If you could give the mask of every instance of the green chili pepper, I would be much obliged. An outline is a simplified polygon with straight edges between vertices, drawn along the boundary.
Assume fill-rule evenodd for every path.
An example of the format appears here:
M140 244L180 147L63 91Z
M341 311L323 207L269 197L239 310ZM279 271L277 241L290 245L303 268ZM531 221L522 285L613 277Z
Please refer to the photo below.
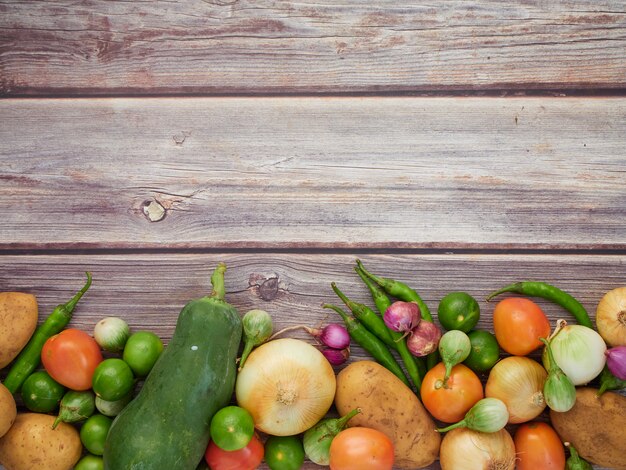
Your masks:
M374 275L365 269L361 261L357 259L356 261L357 265L362 272L381 287L391 296L406 302L416 302L419 306L422 319L433 322L432 316L428 307L421 298L418 293L406 284L395 280Z
M332 289L351 311L356 319L381 340L389 347L397 351L398 344L392 339L391 332L384 322L382 318L378 315L366 305L354 302L347 298L333 281L331 284Z
M46 319L42 325L38 327L27 344L15 360L5 379L4 384L12 393L17 393L26 379L37 367L40 363L40 357L43 346L47 339L63 330L72 318L72 313L76 305L83 295L90 287L92 279L91 274L87 272L87 281L83 288L68 302L57 306L54 310Z
M349 315L339 307L329 304L324 304L322 308L330 308L339 314L343 320L350 337L365 350L378 362L393 373L409 387L411 386L403 371L385 344L353 317Z
M485 300L489 301L494 297L502 293L509 292L535 297L543 298L561 306L572 314L581 325L591 328L593 328L592 322L587 312L580 302L566 292L554 286L544 282L526 281L521 281L506 286L488 295Z
M381 287L376 283L371 280L363 271L360 266L355 266L354 269L369 290L375 305L380 313L383 317L387 309L391 306L392 302L391 300Z
M396 346L396 348L405 366L410 377L418 390L421 388L421 382L426 373L426 367L422 359L415 356L410 352L406 344L406 340L403 334L399 332L392 331L387 327ZM383 290L363 273L360 268L356 265L355 270L369 290L380 314L383 315L392 302Z
M406 284L395 280L374 275L365 269L361 261L357 258L356 262L359 269L368 277L377 284L389 295L405 302L415 302L419 306L422 319L432 323L433 319L429 309L418 293ZM427 355L427 367L429 370L439 362L439 355L437 351Z

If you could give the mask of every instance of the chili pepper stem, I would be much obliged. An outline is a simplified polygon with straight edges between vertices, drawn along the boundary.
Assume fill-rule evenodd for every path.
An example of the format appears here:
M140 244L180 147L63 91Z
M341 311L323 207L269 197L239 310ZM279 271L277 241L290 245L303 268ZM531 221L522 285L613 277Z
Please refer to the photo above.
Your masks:
M335 282L331 282L331 287L338 297L350 308L355 304L349 299L347 297L337 286Z
M354 269L369 290L373 300L380 314L384 315L385 311L392 303L386 294L378 284L374 282L368 277L364 274L362 270L359 266L355 266Z
M494 297L506 292L515 292L519 291L522 287L522 283L521 282L518 282L511 284L489 294L485 299L488 302Z
M86 272L87 280L83 288L75 294L75 296L67 302L64 306L68 313L72 312L79 301L89 288L92 282L92 276L90 272Z
M324 308L328 308L333 310L341 316L344 321L349 321L350 317L339 307L331 304L323 304L322 307Z

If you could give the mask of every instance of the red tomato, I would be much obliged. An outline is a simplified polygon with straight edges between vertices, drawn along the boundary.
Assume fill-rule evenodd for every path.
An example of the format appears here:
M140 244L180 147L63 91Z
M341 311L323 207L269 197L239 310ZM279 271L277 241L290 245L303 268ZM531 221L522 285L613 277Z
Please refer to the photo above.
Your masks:
M340 432L333 438L330 448L330 470L350 470L354 469L365 470L391 470L394 462L394 447L392 441L383 433L375 429L364 427L351 427Z
M205 459L209 467L213 470L255 470L261 463L264 456L264 446L255 434L245 448L234 451L227 451L220 449L212 440L208 446L205 455Z
M551 426L543 422L529 422L521 425L516 432L514 438L517 460L516 470L535 470L539 469L546 470L556 469L561 470L565 468L566 459L564 447L559 436Z
M467 411L477 402L484 397L483 387L478 375L462 363L453 367L446 385L442 385L445 374L445 367L443 363L439 363L425 374L421 388L421 397L424 405L433 417L446 423L454 423L463 419Z
M45 369L54 380L72 390L89 390L92 386L92 379L95 369L103 359L100 347L92 337L81 330L69 328L48 339L44 344L41 355L41 359Z
M531 300L520 297L509 297L499 302L494 309L493 321L495 336L502 349L513 355L525 356L543 344L539 338L549 338L551 330L549 320L539 306Z

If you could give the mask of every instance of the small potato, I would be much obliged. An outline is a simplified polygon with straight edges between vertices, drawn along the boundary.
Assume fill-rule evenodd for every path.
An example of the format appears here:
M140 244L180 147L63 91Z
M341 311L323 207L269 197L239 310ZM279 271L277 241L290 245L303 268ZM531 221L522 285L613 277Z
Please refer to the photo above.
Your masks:
M0 440L0 463L7 470L68 470L72 469L81 456L82 446L78 431L71 424L61 423L53 431L52 427L55 417L50 415L35 413L20 413L9 431Z
M0 437L5 435L14 423L17 413L16 403L12 394L4 385L0 383Z
M571 444L583 458L596 465L619 470L626 470L626 439L624 439L624 430L626 430L626 397L614 392L606 392L596 399L597 389L581 387L576 390L576 402L573 408L566 412L550 412L550 418L553 426L563 441Z
M8 365L19 353L27 343L35 330L38 319L38 305L35 295L18 292L0 292L0 369Z
M335 404L338 412L343 416L358 407L362 411L349 421L349 426L362 426L376 429L386 434L394 444L394 468L407 469L423 468L433 463L437 458L442 437L436 430L436 425L415 394L399 379L392 373L376 362L363 360L351 363L337 375L337 389L335 397Z

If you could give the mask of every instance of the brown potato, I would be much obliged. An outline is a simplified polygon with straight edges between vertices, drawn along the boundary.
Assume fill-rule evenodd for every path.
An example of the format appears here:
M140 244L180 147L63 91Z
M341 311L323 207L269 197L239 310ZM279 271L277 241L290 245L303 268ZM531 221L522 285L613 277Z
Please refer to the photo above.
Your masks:
M18 292L0 292L0 368L7 366L19 353L27 343L35 330L38 319L38 305L35 295Z
M71 424L61 423L53 431L52 427L55 417L50 415L35 413L19 413L11 429L0 440L0 463L7 470L68 470L72 469L81 456L82 446L78 431Z
M581 387L576 390L576 403L572 409L562 413L550 411L551 423L563 441L571 443L581 456L591 463L601 466L621 470L626 470L626 439L624 439L624 430L626 430L626 397L614 392L606 392L600 397L596 398L597 389Z
M4 385L0 383L0 437L6 434L14 422L17 414L16 404L13 396L9 390Z
M378 363L371 361L356 361L344 368L337 376L337 389L335 399L335 404L338 412L343 416L358 407L362 411L349 421L349 426L362 426L374 428L386 434L394 444L395 463L393 468L410 469L426 467L435 461L438 455L441 439L433 420L414 393L392 373Z

